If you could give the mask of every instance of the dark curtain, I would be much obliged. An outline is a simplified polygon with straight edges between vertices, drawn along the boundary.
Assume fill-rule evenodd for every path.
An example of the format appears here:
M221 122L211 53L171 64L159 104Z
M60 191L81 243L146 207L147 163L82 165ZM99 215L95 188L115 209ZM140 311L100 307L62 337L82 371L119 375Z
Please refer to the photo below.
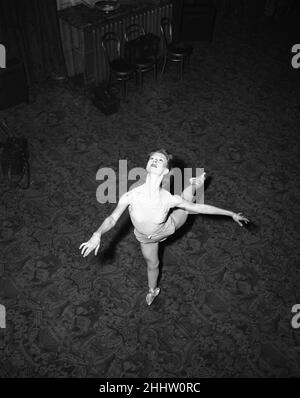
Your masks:
M42 81L54 75L65 75L65 66L60 36L56 0L0 0L0 42L6 46L7 54L7 60L14 58L18 58L23 61L29 84L36 81Z

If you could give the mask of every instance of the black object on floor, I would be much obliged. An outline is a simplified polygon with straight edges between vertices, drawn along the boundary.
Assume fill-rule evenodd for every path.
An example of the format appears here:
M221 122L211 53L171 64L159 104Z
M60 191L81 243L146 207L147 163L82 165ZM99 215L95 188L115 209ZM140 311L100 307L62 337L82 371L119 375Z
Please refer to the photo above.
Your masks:
M28 189L30 185L30 172L29 157L28 140L23 136L16 137L8 128L5 123L0 121L0 127L1 139L3 132L6 137L5 143L0 142L0 146L3 147L1 154L1 162L2 174L5 180L10 186L15 188L18 187L25 189Z
M97 86L93 91L94 95L93 104L99 109L106 115L110 115L115 113L118 112L120 106L120 102L118 98L109 90L107 89L103 86Z
M12 59L7 62L7 67L4 69L0 69L0 109L4 109L18 104L22 102L28 102L29 96L28 91L28 87L25 73L23 64L20 60L16 59Z

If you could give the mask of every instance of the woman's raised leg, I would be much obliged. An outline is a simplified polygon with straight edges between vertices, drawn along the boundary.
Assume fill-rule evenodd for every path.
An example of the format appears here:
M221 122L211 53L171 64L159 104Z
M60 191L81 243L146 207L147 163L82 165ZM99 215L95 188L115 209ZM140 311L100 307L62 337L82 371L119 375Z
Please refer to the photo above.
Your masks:
M195 196L196 190L203 186L205 179L206 174L204 172L200 177L192 178L190 180L190 185L187 186L183 191L181 195L182 198L188 201L193 202L194 202L196 198ZM189 212L183 209L178 208L171 213L170 217L172 217L173 218L176 230L178 229L186 222Z

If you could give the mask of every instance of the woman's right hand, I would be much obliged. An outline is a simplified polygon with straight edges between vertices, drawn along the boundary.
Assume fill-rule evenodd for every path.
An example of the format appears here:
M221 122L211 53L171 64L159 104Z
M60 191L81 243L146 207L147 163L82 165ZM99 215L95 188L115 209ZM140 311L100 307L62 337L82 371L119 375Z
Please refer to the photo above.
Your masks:
M81 254L84 257L88 256L94 249L95 251L95 256L96 256L100 247L101 238L101 234L98 232L97 232L93 234L89 241L85 242L80 245L79 249L81 249Z
M243 226L242 222L246 222L244 223L246 224L250 222L249 219L248 219L241 214L243 213L233 213L232 217L234 221L238 223L241 227Z

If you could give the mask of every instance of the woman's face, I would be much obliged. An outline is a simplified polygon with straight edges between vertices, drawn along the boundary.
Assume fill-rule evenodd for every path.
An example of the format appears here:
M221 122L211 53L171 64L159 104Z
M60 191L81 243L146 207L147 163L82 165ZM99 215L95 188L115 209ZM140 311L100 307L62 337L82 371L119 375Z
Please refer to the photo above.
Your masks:
M167 174L168 172L167 163L168 163L167 159L165 155L159 152L154 152L156 153L151 154L147 163L147 164L146 168L147 172L152 173L158 175Z

